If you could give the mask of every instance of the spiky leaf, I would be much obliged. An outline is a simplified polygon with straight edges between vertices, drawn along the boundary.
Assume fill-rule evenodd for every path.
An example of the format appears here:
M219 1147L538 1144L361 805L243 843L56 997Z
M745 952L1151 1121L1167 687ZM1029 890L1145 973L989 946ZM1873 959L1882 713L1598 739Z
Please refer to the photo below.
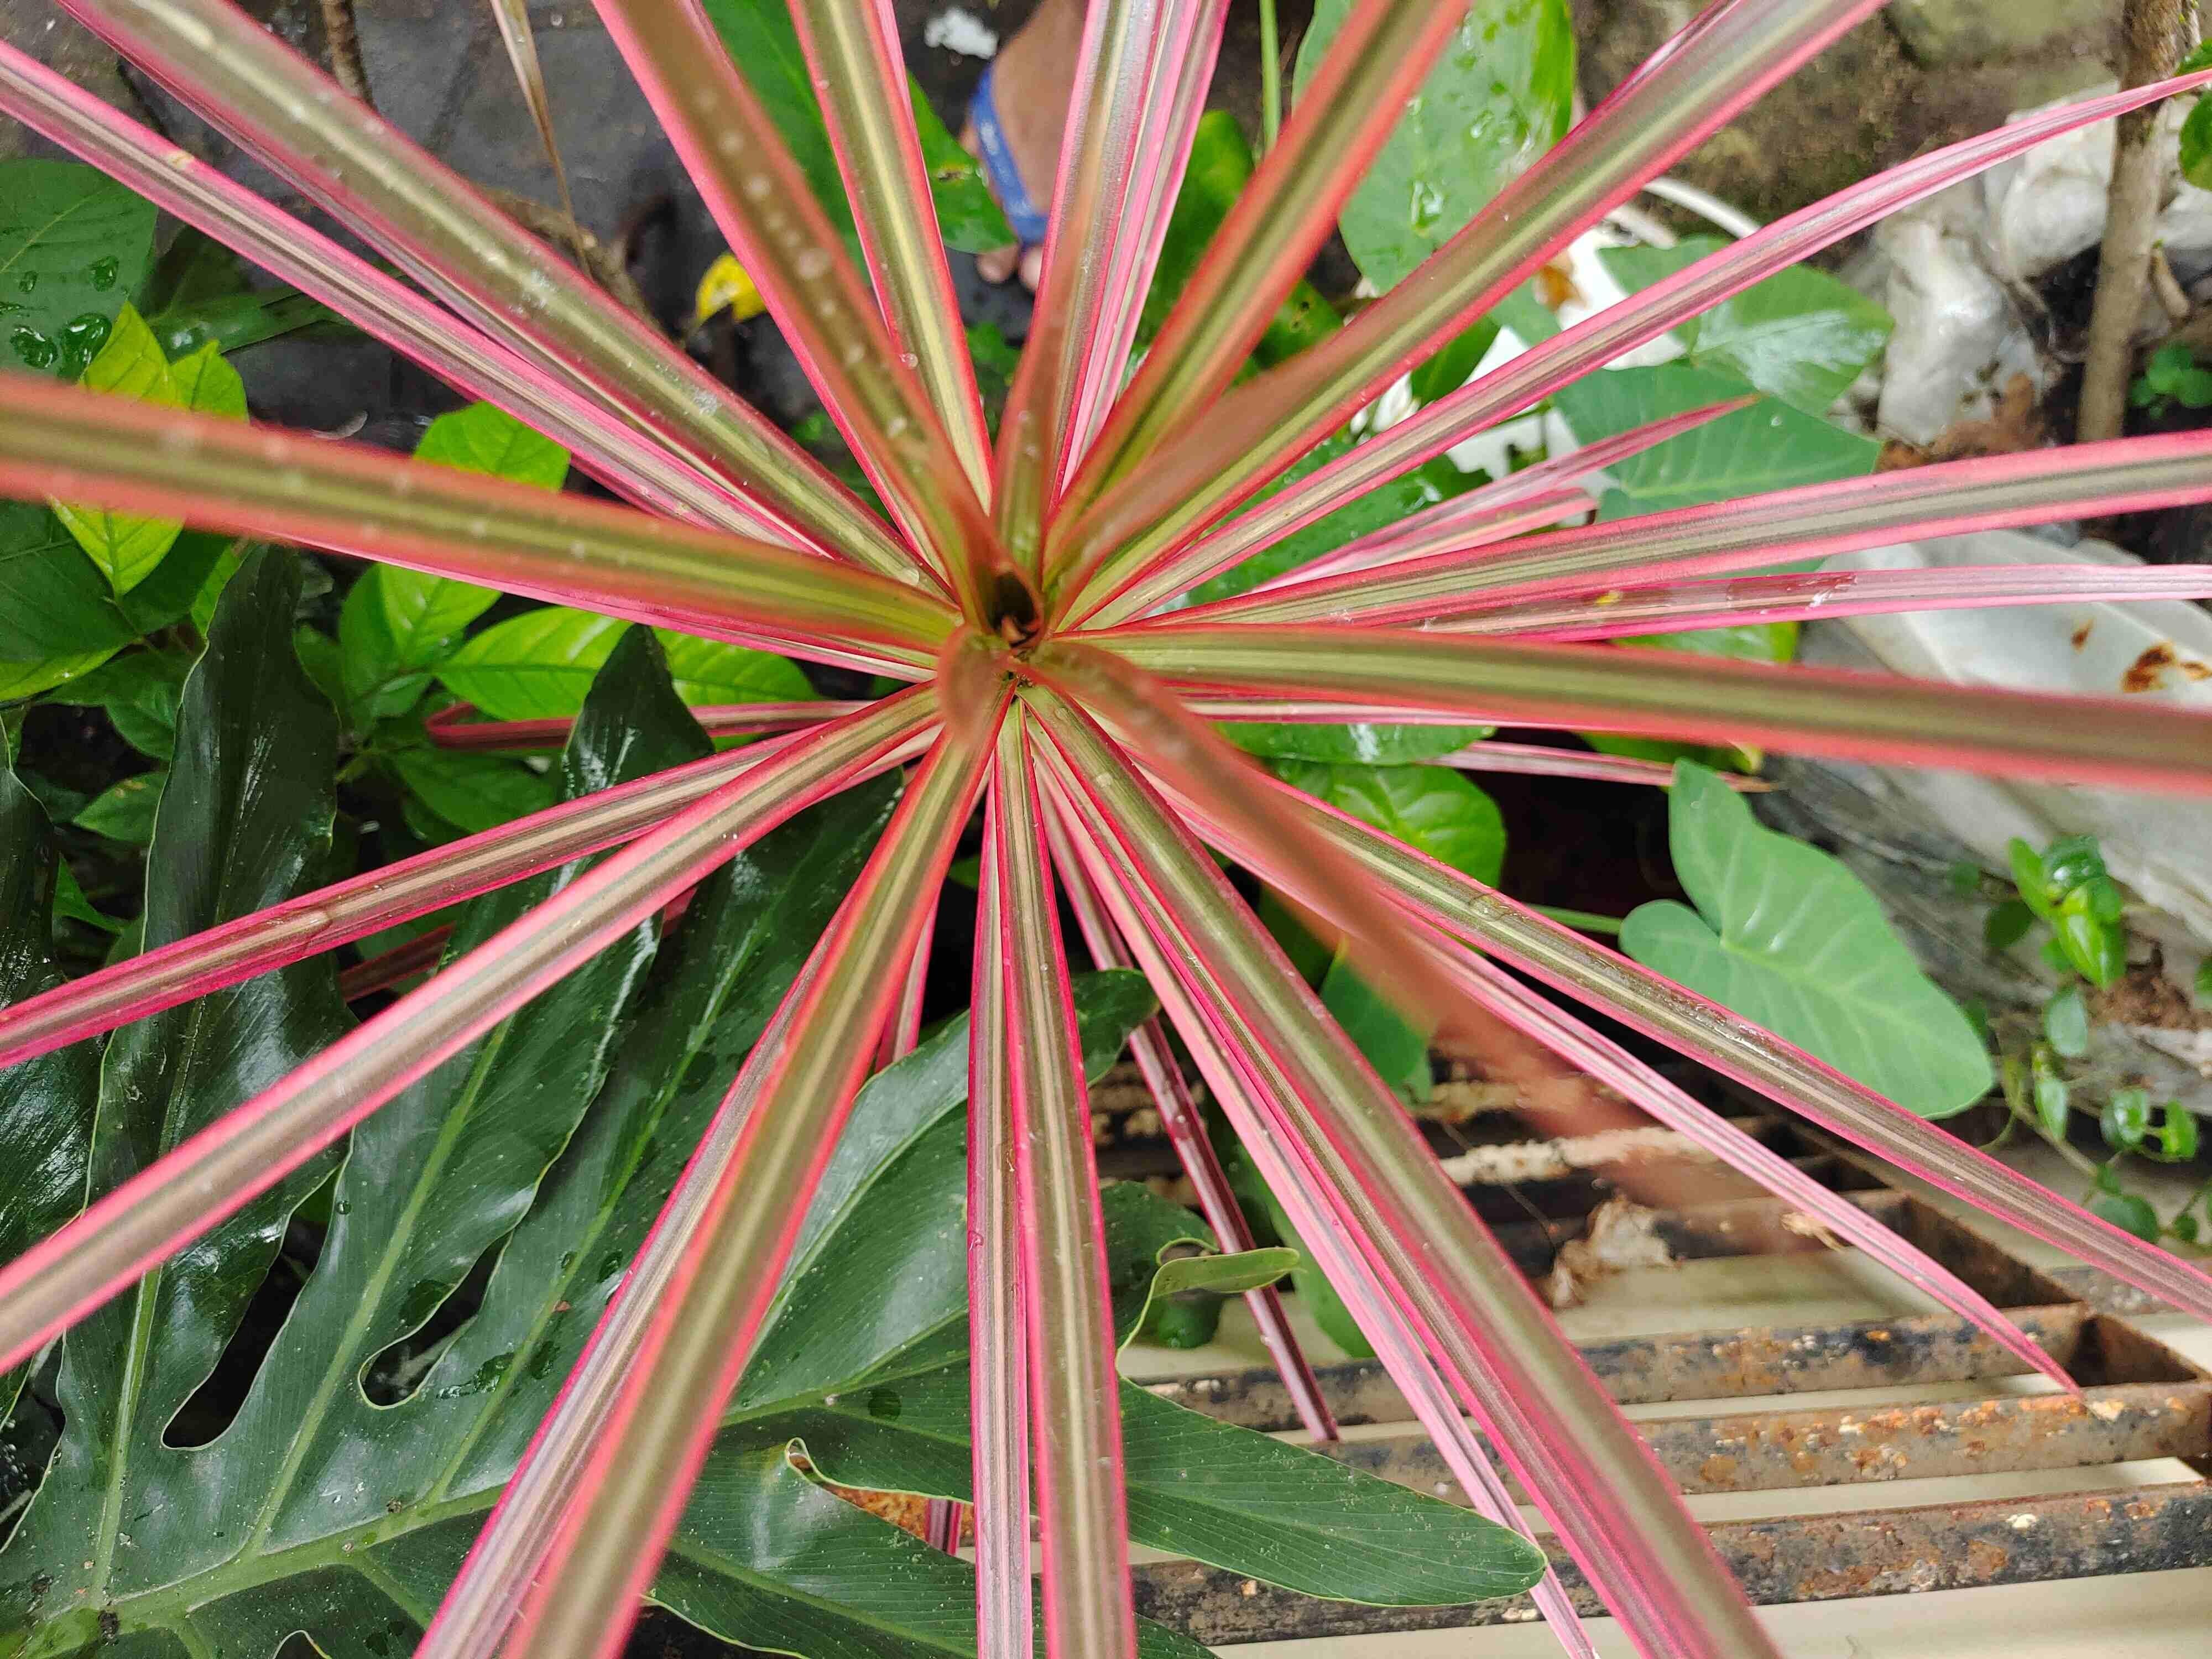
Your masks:
M872 1146L896 1146L867 1181L817 1200L784 1293L726 1422L718 1456L750 1444L766 1451L799 1443L817 1469L842 1485L968 1498L969 1488L963 1227L957 1225L965 1181L964 1128L954 1103L964 1085L965 1022L954 1022L902 1066L942 1068L941 1109L861 1115L872 1102L864 1095L839 1157L860 1132ZM1522 1540L1468 1514L1288 1446L1213 1422L1125 1384L1123 1406L1133 1540L1322 1595L1407 1606L1508 1593L1533 1581L1537 1556ZM1179 1238L1198 1237L1196 1222L1109 1189L1109 1261L1120 1261L1117 1327L1133 1329L1150 1296L1187 1287L1175 1274L1163 1288L1139 1264ZM1285 1259L1216 1258L1224 1289L1280 1271ZM1086 1058L1094 1075L1105 1057L1087 1033ZM1133 1024L1149 999L1125 1012Z
M162 1425L204 1376L263 1270L301 1182L247 1211L258 1231L222 1228L149 1285L189 1285L198 1300L172 1293L135 1340L129 1297L70 1336L64 1377L73 1436L0 1567L7 1620L33 1625L40 1652L98 1639L97 1609L147 1642L198 1641L220 1655L265 1659L271 1625L414 1637L420 1606L390 1593L447 1541L440 1517L461 1514L460 1548L505 1478L675 1176L728 1076L857 871L890 806L888 783L852 794L790 826L702 886L666 951L646 926L402 1095L357 1130L335 1192L321 1257L234 1422L210 1443L189 1450L162 1444ZM207 663L186 693L178 775L155 845L150 908L171 937L179 866L202 860L245 885L246 854L271 839L297 863L328 824L330 716L296 675L282 699L246 669L289 665L293 593L270 580L289 556L259 555L231 586ZM326 1044L343 1022L325 961L247 983L122 1034L110 1064L111 1091L162 1058L252 1067L256 1085ZM674 699L652 636L640 629L603 678L562 764L570 791L594 789L704 754L705 739ZM301 764L318 780L319 818L288 822L273 783L227 773L235 788L216 797L188 764L213 721L225 737L249 728L248 712L283 735L263 765ZM404 1346L485 1249L505 1239L481 1308L441 1352L416 1356ZM556 872L475 902L461 921L463 942L477 939L568 878ZM313 989L319 1029L297 1036L302 988ZM102 1396L137 1380L127 1413ZM246 641L234 623L244 609L266 635ZM136 1340L142 1364L125 1370L117 1345ZM282 731L286 718L320 722L316 733ZM127 1462L101 1450L126 1433ZM212 664L223 696L201 696ZM627 1013L635 1040L612 1053ZM363 1384L404 1397L374 1404ZM167 1098L148 1095L155 1128ZM206 1304L220 1291L225 1323Z
M1188 602L1200 604L1241 594L1351 543L1460 494L1483 481L1483 474L1463 472L1448 459L1438 458L1363 495L1297 533L1282 539L1195 589ZM1249 752L1272 757L1377 764L1405 763L1449 752L1489 734L1490 727L1364 724L1344 726L1299 723L1237 722L1223 726L1223 733ZM1338 433L1314 449L1258 499L1264 499L1350 451L1355 441L1349 433Z

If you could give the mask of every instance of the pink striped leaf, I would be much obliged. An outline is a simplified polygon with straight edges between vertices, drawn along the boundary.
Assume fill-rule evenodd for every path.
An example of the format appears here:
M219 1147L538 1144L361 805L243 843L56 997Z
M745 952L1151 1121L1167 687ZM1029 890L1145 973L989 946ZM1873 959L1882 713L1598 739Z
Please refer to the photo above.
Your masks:
M1148 604L1194 586L1209 574L1313 522L1354 496L1540 401L1555 391L1742 289L1915 202L2059 135L2212 82L2209 72L2047 112L1926 156L1839 192L1600 313L1413 415L1258 506L1207 543L1178 553L1165 545L1174 538L1157 536L1170 557L1119 557L1128 575L1097 585L1099 598L1133 583L1141 563ZM1265 481L1265 474L1229 493L1206 514L1215 517ZM1119 620L1140 608L1117 597L1101 617ZM1104 534L1127 540L1135 532L1133 522L1119 521ZM1209 426L1224 426L1233 416L1229 408L1213 412ZM1177 482L1163 477L1152 483L1164 499ZM1257 435L1256 416L1238 435ZM1256 386L1233 401L1250 405ZM1194 477L1206 477L1193 459Z
M1210 405L1233 377L1334 227L1335 217L1460 21L1458 10L1410 0L1358 0L1278 141L1242 191L1128 386L1110 411L1060 509L1078 518L1115 479L1127 476L1190 411ZM1075 549L1055 543L1046 568L1056 591L1068 591Z
M236 1211L408 1085L794 812L880 769L934 714L930 692L919 689L849 722L795 742L674 816L263 1092L138 1172L0 1272L0 1370L20 1361L180 1246Z
M1094 725L1056 696L1025 693L1051 736L1055 784L1113 862L1112 886L1143 891L1152 908L1139 924L1154 933L1186 994L1209 1005L1207 1018L1242 1065L1267 1083L1255 1092L1268 1114L1263 1132L1295 1151L1316 1200L1422 1329L1463 1404L1474 1411L1528 1493L1643 1650L1705 1659L1744 1659L1774 1652L1729 1576L1641 1440L1626 1425L1507 1256L1468 1209L1403 1112L1236 896L1221 873Z
M899 356L908 358L973 489L982 501L989 498L989 441L936 215L892 6L884 0L803 0L791 12L811 67L878 306Z
M12 115L304 292L472 397L494 403L572 450L586 469L647 507L782 545L791 538L725 478L690 465L594 404L562 381L439 307L304 223L285 214L15 48L0 42L0 111Z
M1129 1581L1127 1510L1114 1332L1089 1108L1024 713L1018 704L1000 732L993 798L998 830L994 902L1004 963L1005 1062L1009 1089L1030 1376L1031 1456L1042 1564L1044 1627L1049 1659L1135 1659L1136 1626Z
M544 1547L495 1583L530 1587L502 1651L534 1659L611 1659L626 1638L767 1310L799 1226L898 991L898 973L921 925L921 898L941 883L959 832L981 790L998 722L993 719L946 730L919 768L875 854L787 1000L787 1037L757 1046L733 1087L728 1111L743 1114L726 1163L680 1231L663 1224L651 1243L674 1253L665 1290L653 1298L617 1389L605 1398L570 1391L594 1428L587 1456L532 1514L511 1522ZM549 1438L562 1430L566 1400L540 1433ZM627 1297L617 1297L606 1318L616 1320Z
M1006 883L1005 829L994 787L987 801L976 920L969 1062L968 1273L971 1357L969 1402L976 1578L977 1659L1031 1659L1036 1636L1031 1559L1032 1534L1029 1314L1021 1241L1023 1218L1014 1143L1019 1127L1009 1046L1008 945L1002 902Z
M2212 717L2115 699L2061 697L1841 672L1603 647L1516 645L1382 629L1151 626L1093 638L1133 665L1200 693L1261 694L1320 706L1339 697L1346 709L1400 719L1511 721L1780 748L1883 763L1933 765L2181 793L2212 793Z
M923 580L908 552L819 463L543 244L524 232L461 179L228 0L180 0L155 7L129 0L69 0L74 15L490 336L722 479L800 543L842 554L882 574L908 582Z
M1948 1133L1887 1100L1764 1029L1341 814L1283 789L1322 832L1395 889L1401 903L1490 955L1753 1089L1843 1138L2197 1317L2212 1317L2212 1275L2098 1218Z
M871 573L568 495L255 426L183 413L7 371L0 380L0 488L34 498L46 495L337 551L687 631L771 643L773 648L870 662L910 678L927 672L954 620L950 610L922 592Z
M1226 397L1176 410L1176 442L1156 447L1153 464L1127 476L1054 537L1055 591L1075 596L1078 606L1110 596L1255 491L1400 375L1486 313L1617 202L1688 151L1791 70L1875 9L1880 0L1812 0L1781 6L1766 0L1723 0L1708 9L1554 148L1504 187L1481 216L1348 326Z
M1756 623L1811 621L1863 615L2063 604L2111 604L2212 598L2212 568L2199 565L2148 567L2025 563L1909 569L1843 570L1798 574L1747 576L1609 591L1594 597L1513 605L1440 624L1438 631L1559 641L1598 640Z
M1336 1287L1476 1511L1498 1524L1527 1534L1510 1492L1426 1352L1425 1337L1360 1253L1350 1246L1322 1197L1316 1176L1293 1162L1270 1131L1262 1085L1250 1080L1180 983L1161 947L1164 927L1139 920L1139 894L1114 884L1114 869L1097 843L1068 823L1075 813L1063 806L1054 857L1083 867L1085 881L1098 892L1103 921L1126 936L1218 1102L1221 1103L1271 1190L1281 1195L1287 1213L1332 1285ZM1530 1595L1571 1659L1595 1659L1595 1648L1556 1572L1548 1571Z
M1176 615L1176 623L1350 622L1374 624L1431 623L1528 600L1595 596L1632 579L1648 585L1948 535L2193 502L2212 497L2212 434L2187 433L2075 446L2060 468L2036 453L1987 457L1844 480L1555 532L1507 548L1488 546L1417 559L1387 572L1330 578L1218 601Z
M1008 559L916 371L902 360L877 305L764 106L743 79L696 0L594 0L599 12L725 235L752 277L827 410L909 540L974 615L988 614L984 600L1007 582L1015 595L1025 592L1025 578Z

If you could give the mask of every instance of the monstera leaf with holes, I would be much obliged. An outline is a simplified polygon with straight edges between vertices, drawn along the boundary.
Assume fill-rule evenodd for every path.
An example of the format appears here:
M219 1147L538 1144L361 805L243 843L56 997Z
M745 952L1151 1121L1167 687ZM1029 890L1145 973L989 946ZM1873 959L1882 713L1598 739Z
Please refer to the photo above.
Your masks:
M98 1054L93 1044L79 1042L0 1071L0 1166L8 1172L0 1196L0 1258L12 1259L75 1213L83 1202L85 1171L98 1091ZM52 944L52 928L62 866L44 809L14 773L5 729L0 727L0 1006L37 994L61 981ZM23 1379L23 1368L0 1373L0 1420L13 1408Z
M69 1334L53 1391L64 1418L59 1449L0 1566L0 1654L44 1659L104 1650L180 1659L266 1659L297 1632L331 1656L404 1654L428 1620L740 1063L859 871L897 793L890 778L804 814L707 882L667 935L643 926L357 1127L342 1155L309 1166ZM864 1090L804 1228L790 1272L652 1595L724 1640L820 1659L918 1659L974 1651L971 1569L830 1494L819 1482L962 1496L969 1486L963 1214L967 1031L957 1019ZM1133 1532L1140 1540L1321 1595L1398 1603L1453 1602L1522 1589L1540 1569L1533 1546L1463 1511L1129 1389L1124 1394ZM180 700L174 762L148 858L148 941L159 942L286 896L319 880L331 842L332 717L288 649L299 580L291 555L261 552L231 582ZM82 1051L64 1050L2 1103L0 1152L15 1154L37 1130L87 1158L99 1193L334 1037L346 1022L327 962L309 962L157 1018L115 1038L97 1084ZM599 675L559 769L571 796L707 753L651 633L627 632ZM1121 1328L1133 1330L1149 1296L1200 1287L1231 1293L1281 1273L1289 1253L1191 1257L1205 1232L1185 1212L1126 1186L1107 1192ZM328 1224L311 1272L264 1354L246 1318L286 1231L326 1182ZM1078 981L1086 1065L1103 1069L1153 1003L1134 975ZM0 883L35 910L52 866L32 807L0 786ZM462 913L454 948L476 945L575 874L573 866L477 900ZM36 938L9 923L9 994L40 982ZM210 1376L244 1367L252 1378L228 1420L210 1422ZM1187 1639L1152 1626L1144 1650L1158 1659L1199 1652ZM65 1180L44 1207L77 1201Z

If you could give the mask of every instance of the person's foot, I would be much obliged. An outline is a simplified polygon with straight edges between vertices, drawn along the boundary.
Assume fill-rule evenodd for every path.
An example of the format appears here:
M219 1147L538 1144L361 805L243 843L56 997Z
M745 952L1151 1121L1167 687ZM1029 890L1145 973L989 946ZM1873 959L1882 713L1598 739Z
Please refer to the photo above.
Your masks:
M1020 240L1020 244L978 254L977 270L987 282L1003 283L1016 276L1033 292L1040 277L1046 215L1056 175L1067 109L1081 48L1084 14L1081 0L1043 0L1035 13L1001 47L973 99L960 142L983 160L989 185Z

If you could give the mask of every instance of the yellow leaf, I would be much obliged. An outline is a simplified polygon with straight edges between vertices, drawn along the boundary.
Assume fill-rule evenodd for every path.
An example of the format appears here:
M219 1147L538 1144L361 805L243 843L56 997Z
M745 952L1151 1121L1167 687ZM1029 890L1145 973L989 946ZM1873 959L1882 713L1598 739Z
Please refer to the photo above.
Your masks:
M696 329L726 308L731 310L738 321L745 321L764 311L764 301L751 278L733 257L725 252L709 267L697 287L691 328Z

